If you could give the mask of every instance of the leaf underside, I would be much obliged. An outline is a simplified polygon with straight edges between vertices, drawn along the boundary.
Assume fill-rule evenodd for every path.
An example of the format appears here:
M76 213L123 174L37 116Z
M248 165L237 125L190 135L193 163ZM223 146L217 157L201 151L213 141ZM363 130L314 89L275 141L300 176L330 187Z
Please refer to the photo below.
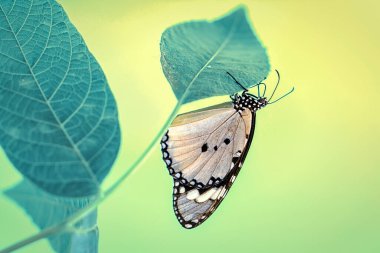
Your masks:
M94 198L70 198L60 197L46 193L26 180L23 181L5 192L5 194L23 208L37 226L41 229L57 224L74 213L78 210L88 205ZM99 232L96 221L97 217L97 211L95 210L87 215L76 224L74 231L69 231L54 235L48 238L52 247L56 252L63 253L96 253L98 249L97 250Z
M245 7L239 7L227 15L212 22L204 21L194 21L176 25L167 29L163 34L161 40L161 62L163 71L171 86L178 100L184 103L190 102L204 98L221 95L230 95L242 90L226 73L228 71L246 87L252 87L267 77L270 68L267 54L265 49L256 36L247 19Z
M120 142L120 132L116 104L105 77L101 68L86 46L81 36L69 20L61 6L52 0L0 0L0 144L13 165L26 177L44 190L57 195L78 197L96 194L102 181L109 171L116 157Z

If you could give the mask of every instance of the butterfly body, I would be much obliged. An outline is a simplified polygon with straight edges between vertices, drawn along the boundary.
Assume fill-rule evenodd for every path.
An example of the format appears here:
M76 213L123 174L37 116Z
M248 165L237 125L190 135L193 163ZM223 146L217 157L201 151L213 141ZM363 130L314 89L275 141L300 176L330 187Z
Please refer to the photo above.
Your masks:
M254 134L256 111L266 106L268 102L266 98L244 92L240 95L236 94L231 96L232 102L225 103L180 115L176 117L169 129L162 139L161 146L163 157L170 175L174 178L173 197L174 211L180 224L184 227L189 229L198 226L212 214L224 198L238 175L249 149Z

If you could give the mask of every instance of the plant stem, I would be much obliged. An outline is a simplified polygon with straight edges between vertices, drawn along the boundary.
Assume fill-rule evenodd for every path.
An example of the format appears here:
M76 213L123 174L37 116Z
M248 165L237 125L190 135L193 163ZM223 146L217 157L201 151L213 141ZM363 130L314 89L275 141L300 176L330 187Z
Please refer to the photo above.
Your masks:
M153 151L155 146L161 138L168 128L176 116L182 104L184 96L181 100L179 100L164 124L156 135L144 151L116 182L111 185L108 189L103 192L101 192L95 200L85 207L81 209L58 224L44 229L38 233L34 235L28 237L0 251L0 253L8 253L35 242L53 235L57 233L61 233L65 231L76 223L93 210L111 195L124 181L128 176L140 166L149 154Z
M59 224L45 229L38 233L10 246L2 250L1 253L6 253L14 251L39 240L50 236L51 235L63 232L70 226L65 221Z

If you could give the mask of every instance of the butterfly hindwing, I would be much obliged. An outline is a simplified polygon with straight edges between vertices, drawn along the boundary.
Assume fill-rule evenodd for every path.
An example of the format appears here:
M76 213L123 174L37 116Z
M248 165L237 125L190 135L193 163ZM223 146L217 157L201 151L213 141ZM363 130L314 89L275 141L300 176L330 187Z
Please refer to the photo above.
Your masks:
M174 209L178 219L184 228L192 228L197 226L210 216L224 198L236 177L247 154L254 130L255 114L249 110L237 111L230 102L219 105L177 116L166 134L161 141L163 156L168 168L169 172L174 178L174 186L173 193Z
M254 130L252 127L252 134L249 139L243 154L238 159L235 165L231 171L222 181L218 186L207 186L200 189L192 186L183 185L180 181L174 179L173 196L173 207L178 220L183 227L189 229L197 227L205 221L217 208L225 197L239 173L244 161L252 139Z
M199 189L194 187L190 187L182 185L179 181L174 181L173 194L173 203L174 211L176 215L178 220L182 226L189 229L195 227L199 225L210 216L217 207L224 197L227 192L227 188L224 184L217 187L211 187L204 189Z

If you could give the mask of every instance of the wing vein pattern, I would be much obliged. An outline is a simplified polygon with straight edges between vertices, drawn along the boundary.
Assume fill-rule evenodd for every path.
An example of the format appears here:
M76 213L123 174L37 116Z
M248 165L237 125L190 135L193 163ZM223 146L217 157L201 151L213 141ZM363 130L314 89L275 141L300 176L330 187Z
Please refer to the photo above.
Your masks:
M174 178L173 197L174 211L181 225L186 228L194 228L207 219L214 211L224 198L236 177L241 167L249 148L254 130L255 113L249 110L240 111L236 110L230 101L219 105L180 115L174 120L170 128L161 141L161 147L164 159L170 174Z

